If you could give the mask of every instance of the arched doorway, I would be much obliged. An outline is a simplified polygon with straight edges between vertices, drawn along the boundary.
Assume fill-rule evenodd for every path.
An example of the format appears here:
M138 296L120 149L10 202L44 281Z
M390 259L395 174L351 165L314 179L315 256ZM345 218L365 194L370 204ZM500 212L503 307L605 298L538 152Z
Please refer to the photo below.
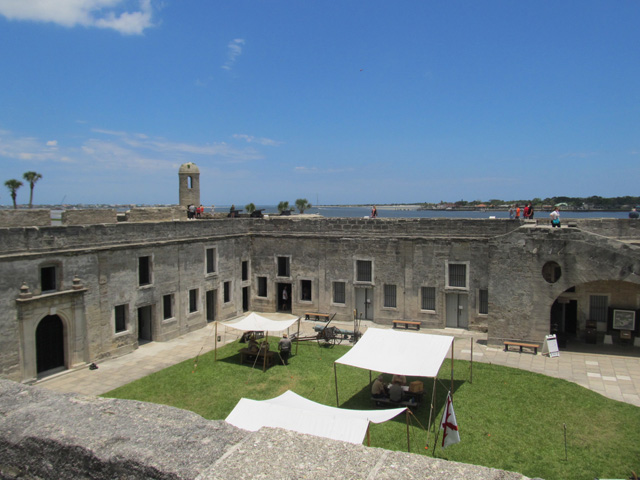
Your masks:
M63 323L59 316L55 315L48 315L41 320L36 329L35 335L36 337L36 352L37 374L39 375L44 372L48 372L55 369L64 369L65 365L64 344L64 330Z

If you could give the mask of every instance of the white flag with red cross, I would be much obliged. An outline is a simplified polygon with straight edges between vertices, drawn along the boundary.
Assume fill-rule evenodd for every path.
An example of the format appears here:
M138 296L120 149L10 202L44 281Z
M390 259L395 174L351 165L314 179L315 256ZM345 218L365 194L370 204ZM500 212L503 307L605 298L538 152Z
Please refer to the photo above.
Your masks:
M457 422L453 407L451 394L449 391L445 408L441 421L440 430L443 430L442 447L443 448L456 443L460 442L460 439Z

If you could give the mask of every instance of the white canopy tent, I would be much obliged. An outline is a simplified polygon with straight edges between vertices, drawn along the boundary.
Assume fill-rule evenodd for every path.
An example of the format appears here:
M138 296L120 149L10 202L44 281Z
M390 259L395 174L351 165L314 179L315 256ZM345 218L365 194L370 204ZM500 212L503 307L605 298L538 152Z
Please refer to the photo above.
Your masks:
M436 382L438 373L447 354L451 349L451 379L453 383L453 347L454 336L434 335L387 329L369 328L358 342L344 355L334 362L334 373L337 405L339 406L338 385L336 364L343 364L369 370L370 381L371 383L371 371L381 372L408 376L433 378L433 391L428 423L430 425L434 409Z
M341 409L320 404L304 398L291 391L288 391L278 397L269 400L259 401L242 398L225 421L237 427L251 431L256 431L263 427L272 427L281 428L301 433L358 444L362 443L368 429L369 422L379 423L387 421L406 410L406 408L373 411Z
M223 326L242 331L259 331L270 332L279 332L287 329L296 322L299 321L299 317L280 320L275 320L259 314L255 312L252 312L247 315L225 322L220 322ZM217 361L217 344L218 342L217 327L218 322L216 322L215 331L216 336L214 357ZM266 370L266 357L264 355L263 370Z
M428 377L436 377L441 366L452 344L454 337L450 336L424 334L388 329L369 328L359 341L344 355L335 361L337 363L380 372L409 376Z
M282 320L274 320L254 312L252 312L245 316L225 322L221 322L222 325L242 331L266 331L279 332L285 330L295 323L299 319L297 318Z

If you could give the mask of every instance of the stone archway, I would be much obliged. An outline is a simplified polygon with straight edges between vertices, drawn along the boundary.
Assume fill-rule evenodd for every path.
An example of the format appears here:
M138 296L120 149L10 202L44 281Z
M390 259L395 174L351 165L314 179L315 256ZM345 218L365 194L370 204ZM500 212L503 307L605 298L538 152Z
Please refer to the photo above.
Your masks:
M39 323L35 331L36 352L37 374L39 375L51 371L65 368L64 330L64 326L61 318L57 315L46 315Z

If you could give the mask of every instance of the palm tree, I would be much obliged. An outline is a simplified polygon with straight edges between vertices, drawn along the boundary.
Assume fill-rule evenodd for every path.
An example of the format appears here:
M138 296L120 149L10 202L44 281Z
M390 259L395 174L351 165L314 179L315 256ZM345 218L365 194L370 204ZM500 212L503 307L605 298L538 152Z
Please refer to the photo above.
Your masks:
M305 210L306 210L312 207L312 206L308 201L307 199L297 199L295 202L296 207L299 210L300 214L303 214Z
M42 178L42 174L32 171L28 171L23 174L23 179L28 182L29 182L30 186L30 193L29 208L32 208L33 194L34 186L37 181Z
M250 204L245 205L245 210L248 214L252 214L256 209L256 206L252 203L248 203Z
M14 209L17 209L16 198L17 194L17 190L24 184L20 181L15 179L12 179L5 181L5 186L10 190L10 194L13 200Z

